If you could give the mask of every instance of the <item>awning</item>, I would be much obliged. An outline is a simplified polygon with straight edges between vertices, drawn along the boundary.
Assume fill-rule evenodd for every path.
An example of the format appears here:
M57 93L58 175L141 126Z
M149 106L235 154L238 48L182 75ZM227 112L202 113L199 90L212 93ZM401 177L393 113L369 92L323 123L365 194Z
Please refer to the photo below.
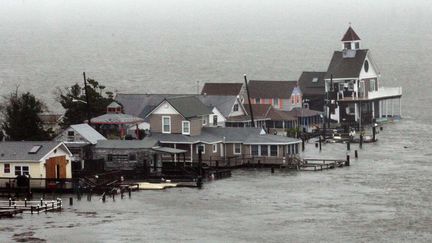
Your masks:
M167 147L153 147L155 148L151 148L155 151L164 153L175 154L180 154L185 153L188 151L179 149Z

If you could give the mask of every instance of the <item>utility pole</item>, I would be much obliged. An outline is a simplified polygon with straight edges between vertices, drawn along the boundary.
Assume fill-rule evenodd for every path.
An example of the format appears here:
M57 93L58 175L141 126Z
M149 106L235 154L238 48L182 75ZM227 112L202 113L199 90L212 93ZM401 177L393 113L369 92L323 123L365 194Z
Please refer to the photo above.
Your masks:
M251 127L255 127L253 112L252 107L249 90L248 86L248 82L246 74L244 74L244 78L245 84L246 89L248 98L249 108L250 113L251 117Z
M91 114L89 98L88 93L87 81L85 72L83 72L84 83L84 87L86 100L87 113L88 125L91 126Z

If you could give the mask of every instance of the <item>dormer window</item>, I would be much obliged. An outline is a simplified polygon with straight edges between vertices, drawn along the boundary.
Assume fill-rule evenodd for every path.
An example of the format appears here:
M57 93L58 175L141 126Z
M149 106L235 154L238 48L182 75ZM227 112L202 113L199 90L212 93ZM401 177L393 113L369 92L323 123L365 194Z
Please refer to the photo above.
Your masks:
M238 104L234 104L233 111L235 112L239 110L239 105Z
M351 48L351 42L345 42L344 45L344 49L346 49L350 50Z
M318 81L318 77L314 77L312 80L313 83L317 83Z
M190 135L190 122L188 121L182 121L182 134L186 135Z
M162 116L162 133L171 133L171 117L169 116Z

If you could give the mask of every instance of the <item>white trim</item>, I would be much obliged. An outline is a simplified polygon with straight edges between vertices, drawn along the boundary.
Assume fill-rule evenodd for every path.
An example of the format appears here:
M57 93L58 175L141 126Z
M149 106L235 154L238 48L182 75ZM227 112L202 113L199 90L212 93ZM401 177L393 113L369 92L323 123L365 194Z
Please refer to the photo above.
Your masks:
M233 154L238 155L242 154L242 144L240 143L233 143ZM236 153L236 146L237 144L240 145L240 152L238 153Z
M190 121L182 121L182 134L186 135L190 135L190 129L191 131L190 127L191 129L190 125ZM188 132L186 132L184 131L185 125L186 124L187 124L188 130Z
M42 158L42 159L38 161L41 162L45 162L45 161L50 154L54 152L53 151L57 149L61 146L63 146L63 150L67 153L69 157L73 157L73 155L67 147L62 141L61 143L56 146L43 157Z
M280 142L282 143L276 143L274 142L268 143L262 142L264 143L243 143L246 145L286 145L295 144L299 144L302 142L300 141L296 142L294 142L284 143Z
M162 116L161 123L162 121L162 133L166 134L170 134L171 132L171 116ZM164 131L164 119L167 118L169 119L169 130L168 132Z
M212 149L213 153L217 153L218 149L218 144L212 144ZM216 147L216 151L215 149Z
M161 105L165 102L166 102L179 114L184 118L185 118L178 110L173 107L175 106L173 106L165 99L151 111L145 116L145 118L149 117L152 113L153 115L153 112L160 108Z

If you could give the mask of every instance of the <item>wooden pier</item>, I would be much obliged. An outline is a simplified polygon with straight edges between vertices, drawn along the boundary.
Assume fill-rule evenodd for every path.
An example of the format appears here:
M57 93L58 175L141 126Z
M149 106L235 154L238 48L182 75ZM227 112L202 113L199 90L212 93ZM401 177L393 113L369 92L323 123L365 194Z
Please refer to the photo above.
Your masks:
M61 211L62 209L62 200L58 198L59 199L53 200L47 200L41 199L37 201L21 200L17 201L11 198L6 201L0 201L0 215L6 215L6 216L11 214L12 216L18 213L28 213L32 214L36 213L38 214L42 212Z
M303 171L320 171L328 169L333 169L337 167L349 166L349 160L333 159L315 159L305 158L307 159L303 159L303 164L298 168Z

